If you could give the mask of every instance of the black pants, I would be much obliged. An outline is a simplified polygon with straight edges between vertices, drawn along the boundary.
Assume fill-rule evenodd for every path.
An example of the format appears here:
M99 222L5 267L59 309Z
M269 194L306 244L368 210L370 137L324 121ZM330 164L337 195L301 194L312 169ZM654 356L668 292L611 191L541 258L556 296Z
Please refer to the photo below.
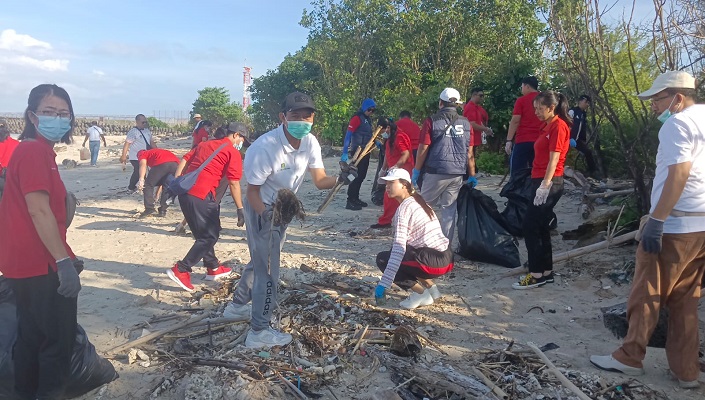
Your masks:
M418 282L418 278L425 279L433 279L443 275L449 271L445 269L453 260L453 254L449 246L447 250L442 252L434 249L422 247L417 249L407 245L407 249L400 266L394 279L394 283L403 289L409 290ZM384 272L386 268L391 254L391 250L378 253L376 259L376 263L379 269ZM438 273L431 273L420 268L418 263L427 267L440 269Z
M347 199L350 200L359 200L360 198L359 194L361 186L366 177L369 165L370 159L370 155L363 157L357 167L358 171L358 176L349 184L347 194L348 194Z
M130 160L130 163L133 167L132 175L131 175L128 187L129 190L136 190L136 186L139 180L139 161L137 160Z
M203 200L189 194L179 195L179 201L182 211L195 239L195 242L187 254L182 260L176 263L180 272L191 272L193 266L203 259L203 266L209 269L216 269L220 265L214 251L214 247L219 238L220 228L220 206L215 200L212 194L208 194Z
M587 164L588 172L592 174L596 171L596 166L593 155L592 151L584 140L576 141L576 150L582 153L585 158L586 164Z
M533 206L533 199L528 207L524 217L522 229L528 253L528 257L529 271L533 273L542 273L546 271L552 271L552 250L550 230L550 222L554 215L553 209L564 192L563 177L553 177L552 184L546 203L539 206ZM531 186L534 193L541 183L543 178L532 178L531 182Z
M18 323L17 338L14 346L13 355L15 374L15 390L24 399L61 399L70 373L71 359L77 326L77 298L67 298L56 293L59 286L58 274L50 269L48 275L12 280L14 292L16 297Z
M154 187L160 187L165 184L168 176L175 174L178 166L177 162L169 162L157 165L151 168L145 179L145 183L143 192L144 198L144 205L146 210L152 209L153 211L155 205L154 192ZM162 190L160 198L160 210L166 211L167 207L166 202L169 196L165 187L162 187Z

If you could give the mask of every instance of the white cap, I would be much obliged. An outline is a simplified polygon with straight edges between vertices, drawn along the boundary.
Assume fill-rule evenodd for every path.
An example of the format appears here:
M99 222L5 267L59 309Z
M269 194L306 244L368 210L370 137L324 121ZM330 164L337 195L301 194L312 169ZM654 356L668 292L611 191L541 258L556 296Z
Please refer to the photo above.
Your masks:
M654 81L651 88L637 95L640 100L647 100L666 89L695 89L695 80L693 76L684 71L667 71L667 72L660 74Z
M441 101L442 100L446 102L459 104L463 104L463 103L460 99L460 95L458 91L456 89L452 88L445 88L441 93L439 97Z
M384 184L388 181L392 181L401 179L411 183L411 178L408 171L402 168L392 168L388 170L387 175L378 179L378 184Z
M199 114L194 114L193 118L195 119L196 118L201 118L203 117Z

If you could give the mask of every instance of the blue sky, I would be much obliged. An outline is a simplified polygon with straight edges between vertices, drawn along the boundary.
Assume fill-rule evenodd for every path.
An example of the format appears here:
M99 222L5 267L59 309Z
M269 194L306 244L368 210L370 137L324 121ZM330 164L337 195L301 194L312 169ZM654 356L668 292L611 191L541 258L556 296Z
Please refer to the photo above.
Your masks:
M277 66L288 53L293 53L305 45L308 32L298 24L304 8L310 8L310 0L262 1L220 0L183 1L91 0L37 1L3 0L0 16L0 112L23 112L30 89L40 83L57 83L69 90L77 115L132 115L140 113L170 117L187 114L199 90L207 86L217 86L229 89L233 100L242 101L242 68L247 62L256 77ZM631 1L617 0L618 4L611 12L618 16ZM652 0L636 0L643 12L652 8Z

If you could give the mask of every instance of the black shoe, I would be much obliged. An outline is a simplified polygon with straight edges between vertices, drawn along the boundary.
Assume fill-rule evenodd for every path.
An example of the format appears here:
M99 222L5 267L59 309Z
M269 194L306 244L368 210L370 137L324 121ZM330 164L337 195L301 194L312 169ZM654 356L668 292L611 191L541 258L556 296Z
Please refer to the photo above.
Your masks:
M390 224L381 224L377 223L370 226L371 229L380 229L391 228L392 225Z
M553 273L552 272L548 275L544 275L543 278L546 283L553 283L555 282Z
M160 207L158 211L158 217L166 217L166 213L167 213L166 209L164 209Z
M145 209L144 211L140 213L139 218L144 218L148 216L152 215L156 213L156 210L154 209Z
M367 207L368 205L369 204L363 201L358 198L359 199L353 199L352 201L361 207Z
M355 202L351 200L348 200L345 208L349 210L353 210L355 211L362 210L362 207L358 204Z

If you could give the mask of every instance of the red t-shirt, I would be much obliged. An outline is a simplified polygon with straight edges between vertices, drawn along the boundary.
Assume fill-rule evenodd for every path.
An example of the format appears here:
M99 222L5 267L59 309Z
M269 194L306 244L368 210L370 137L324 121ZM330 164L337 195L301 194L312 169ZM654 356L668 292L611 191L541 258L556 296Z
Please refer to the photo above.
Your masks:
M165 149L155 148L155 149L139 151L138 156L139 161L143 160L147 160L147 166L151 168L152 167L169 162L179 163L179 159L171 152Z
M513 111L513 115L520 115L521 117L519 125L515 135L515 143L535 142L540 133L543 122L536 117L533 102L539 92L532 92L517 99Z
M431 136L430 134L432 130L432 121L430 117L424 120L421 130L420 137L420 142L428 146L431 145ZM472 146L472 142L473 132L472 128L471 128L469 145Z
M56 155L51 145L42 139L24 141L18 145L8 166L6 183L0 207L0 271L8 278L26 278L47 275L49 266L55 271L56 265L54 258L41 241L28 210L25 195L32 192L43 191L49 194L50 208L56 220L60 236L68 255L74 259L75 256L66 241L66 189L60 177L55 159Z
M407 134L399 129L398 129L393 146L385 145L385 162L389 168L395 166L401 157L404 151L409 151L409 156L406 162L401 167L411 173L414 166L414 161L410 140Z
M409 118L401 118L396 123L399 129L403 131L407 135L410 140L412 150L416 150L419 146L420 134L421 129L414 121Z
M0 172L9 165L9 161L15 149L19 145L19 141L16 140L8 136L3 142L0 142Z
M242 159L240 153L231 143L227 137L223 139L206 141L200 144L182 157L188 164L184 174L194 171L217 149L223 144L227 144L200 173L196 182L193 187L187 193L203 200L211 192L215 198L217 188L224 175L230 181L240 181L242 174Z
M195 147L202 142L207 140L209 135L205 127L202 127L193 133L192 138L193 136L192 148Z
M542 127L541 133L534 143L534 150L535 154L532 169L532 178L544 178L548 165L550 152L557 152L561 154L555 171L554 176L563 176L565 159L570 146L570 128L567 123L557 116Z
M467 118L471 122L475 122L475 123L483 126L487 126L488 120L488 115L484 108L477 104L469 100L464 107L463 112L463 116ZM477 134L473 128L473 132L471 136L471 142L473 146L478 146L482 144L482 137L481 132L477 132Z

